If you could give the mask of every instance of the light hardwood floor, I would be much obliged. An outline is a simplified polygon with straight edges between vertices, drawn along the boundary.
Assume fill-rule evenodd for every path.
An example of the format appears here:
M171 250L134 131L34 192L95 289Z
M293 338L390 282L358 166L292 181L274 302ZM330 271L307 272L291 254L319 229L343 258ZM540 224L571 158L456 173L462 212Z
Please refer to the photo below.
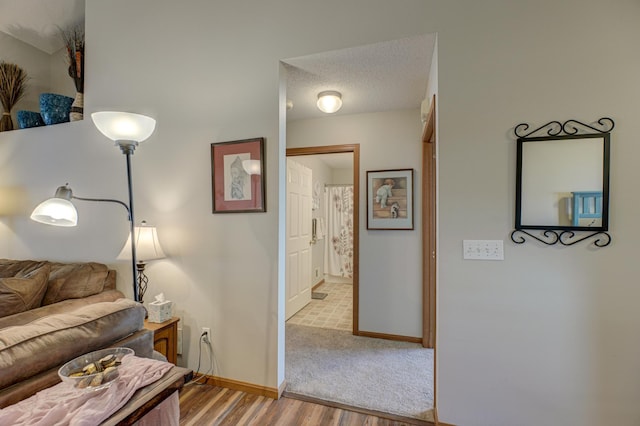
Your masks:
M180 394L181 426L206 425L217 425L296 426L303 425L340 426L363 425L396 426L420 424L425 424L383 418L348 410L344 408L336 408L291 398L285 397L275 400L269 398L209 385L191 384L184 387Z

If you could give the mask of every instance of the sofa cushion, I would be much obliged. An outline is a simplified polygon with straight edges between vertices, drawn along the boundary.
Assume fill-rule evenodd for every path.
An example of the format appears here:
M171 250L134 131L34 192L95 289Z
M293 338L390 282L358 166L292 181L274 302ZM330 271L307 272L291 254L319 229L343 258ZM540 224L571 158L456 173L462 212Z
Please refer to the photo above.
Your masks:
M87 305L95 303L113 301L126 297L123 293L117 290L106 290L97 294L78 299L68 299L52 304L32 309L26 311L11 315L0 317L0 329L8 327L28 324L41 318L47 316L57 314L70 312Z
M103 290L109 272L106 265L99 263L90 262L86 263L70 263L66 264L58 263L51 263L51 271L49 275L49 283L43 300L41 305L47 305L65 300L85 297L99 293Z
M22 269L18 271L16 276L10 277L0 278L0 317L11 315L39 307L41 303L46 290L50 269L49 264L45 264L36 269Z
M89 305L68 313L47 316L25 325L9 327L0 330L0 389L28 378L53 367L58 366L82 354L102 348L143 328L145 310L140 304L128 299L120 299L114 302L106 302Z
M0 259L0 278L13 277L20 275L24 276L37 269L49 263L48 261L21 260L5 259Z

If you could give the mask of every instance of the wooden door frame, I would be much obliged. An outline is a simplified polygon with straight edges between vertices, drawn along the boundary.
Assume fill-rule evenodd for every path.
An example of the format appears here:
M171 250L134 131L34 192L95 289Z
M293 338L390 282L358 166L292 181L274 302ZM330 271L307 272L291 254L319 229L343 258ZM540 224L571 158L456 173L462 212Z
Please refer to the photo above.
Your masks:
M312 155L342 153L353 153L353 184L354 188L353 217L353 226L354 230L353 247L353 335L359 335L359 237L359 202L360 198L359 193L359 163L360 161L359 156L360 144L345 144L341 145L335 145L292 148L286 148L286 157Z
M422 138L422 217L423 281L423 336L422 343L424 348L435 348L436 322L436 212L436 130L435 113L436 97L434 93L427 116Z

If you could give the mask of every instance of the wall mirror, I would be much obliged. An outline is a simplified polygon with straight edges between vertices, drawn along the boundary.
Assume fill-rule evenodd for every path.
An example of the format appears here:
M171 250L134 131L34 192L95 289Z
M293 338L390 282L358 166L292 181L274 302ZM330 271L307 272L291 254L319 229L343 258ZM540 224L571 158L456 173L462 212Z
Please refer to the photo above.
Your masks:
M528 124L519 124L515 129L517 140L516 197L515 230L512 234L512 240L517 243L524 243L524 234L550 245L556 244L571 245L593 236L599 236L594 243L601 247L609 244L611 238L607 233L609 222L609 167L610 133L614 125L613 120L603 117L595 125L587 124L572 120L562 123L554 121L528 133ZM524 230L542 230L540 237ZM581 232L589 233L582 237Z
M9 113L4 106L0 104L0 113L10 115L13 129L50 125L82 119L81 108L83 104L85 0L0 0L2 12L0 16L0 61L17 66L26 73L25 96L11 107ZM76 30L81 30L83 34L73 33L77 36L81 36L82 45L69 55L62 32L68 34ZM70 76L70 57L74 57L75 77ZM0 130L11 130L2 123ZM74 116L70 117L72 103L74 107Z

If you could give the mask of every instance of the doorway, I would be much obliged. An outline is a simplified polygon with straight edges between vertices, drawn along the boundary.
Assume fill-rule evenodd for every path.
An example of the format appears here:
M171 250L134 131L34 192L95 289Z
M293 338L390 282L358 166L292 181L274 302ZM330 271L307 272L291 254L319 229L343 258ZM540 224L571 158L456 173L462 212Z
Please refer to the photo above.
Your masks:
M359 144L340 145L298 148L289 148L286 152L287 158L292 158L304 156L319 156L333 154L351 154L351 174L350 179L352 195L351 200L352 212L349 230L352 236L352 241L349 248L341 250L335 261L338 265L326 270L324 265L328 261L322 256L318 256L323 258L322 267L317 264L310 271L315 293L333 292L327 302L335 303L332 317L322 321L325 326L336 326L331 328L342 329L349 328L353 334L358 334L358 296L359 276L358 272L359 258L359 206ZM326 238L327 223L322 224L320 220L321 213L316 215L310 245L319 247L319 236ZM319 182L314 189L314 197L323 197L325 182ZM351 312L350 328L343 319L346 308ZM347 287L346 280L350 281L351 292L350 297L343 297ZM291 323L304 323L304 318L291 318ZM309 316L321 313L312 311L317 303L310 309ZM350 300L351 305L348 309L345 305ZM334 192L331 186L326 188ZM326 240L321 243L327 244ZM326 271L331 274L325 275ZM335 311L340 308L340 312Z
M354 194L353 177L353 153L333 153L287 157L287 184L292 183L287 189L287 235L297 234L295 213L302 217L311 217L310 231L311 237L307 239L306 247L310 254L311 264L305 272L311 295L305 306L297 310L293 316L286 315L287 323L315 327L352 331L353 325L353 217ZM300 167L308 167L311 174L311 200L306 207L308 212L301 214L291 209L291 205L298 201L294 179L298 162ZM291 266L298 256L288 256L287 308L291 297L295 297L293 274L299 272ZM287 248L287 253L293 251Z
M285 337L285 395L312 396L320 400L337 402L335 398L317 390L325 390L334 393L340 380L358 384L349 401L343 398L349 392L337 391L341 398L338 403L407 416L427 420L430 413L421 404L418 413L411 409L400 413L393 411L414 396L433 397L434 389L433 370L424 377L420 377L416 386L424 386L425 392L406 392L411 380L434 365L434 351L421 346L432 346L435 341L435 309L425 309L425 303L435 303L429 283L435 256L426 261L419 253L432 254L433 242L419 247L423 241L418 230L407 238L407 233L383 246L383 233L364 231L359 234L359 208L367 209L363 194L355 196L353 308L353 325L350 333L335 331L310 340L324 329L296 330L287 323ZM286 149L286 156L294 158L309 155L354 151L354 189L367 191L367 184L359 184L360 146L319 146L339 140L360 140L367 155L363 160L368 164L386 164L392 158L419 171L420 180L426 172L424 164L420 164L421 141L416 133L403 139L404 129L414 129L410 111L423 100L425 88L411 88L401 96L406 102L415 97L420 98L403 108L395 107L390 113L388 98L384 96L386 109L377 108L368 96L379 92L379 85L363 84L363 88L351 87L350 82L365 82L367 76L373 76L377 57L387 64L395 51L391 45L397 43L412 45L411 51L422 51L423 55L402 55L389 70L416 70L416 79L392 76L383 80L397 86L406 81L421 81L429 74L428 67L432 62L430 48L435 45L435 37L427 35L421 37L284 60L282 70L286 78L281 86L281 112L286 111L286 122L282 122L282 146L290 139L296 148ZM392 382L371 384L363 379L384 377L382 370L393 364L389 362L374 364L367 368L352 366L342 357L344 348L337 336L357 342L356 352L361 355L376 352L364 349L365 342L401 346L401 351L394 346L392 350L396 354L408 350L432 355L411 365L406 361L392 371L390 380L397 379L403 369L410 373L402 382L397 393L401 400L388 405ZM314 103L308 100L320 90L318 86L339 90L350 95L350 102L335 116L336 122L344 124L348 118L339 115L351 115L363 121L367 132L347 137L333 129L323 131L324 122L309 120L317 117ZM411 267L397 275L389 268L382 268L381 254L390 251L393 265L406 264ZM378 315L380 308L393 308L379 302L385 300L399 301L393 307L398 314L383 324L384 314ZM374 397L365 397L366 401L355 402L371 389L386 389L379 404L373 404ZM394 146L401 146L416 155L396 155ZM359 265L360 238L364 239L362 272ZM420 266L426 268L428 279L423 278L422 287L416 287L421 277ZM349 79L348 70L358 70L357 78ZM328 64L336 68L331 73L323 74ZM399 240L409 240L405 246L397 247ZM355 377L359 371L366 371L365 377ZM365 357L346 357L360 362ZM432 228L423 221L420 229ZM364 293L360 307L360 284ZM314 386L311 390L293 384ZM407 280L397 280L398 275L407 276ZM420 58L413 65L408 58ZM417 321L422 322L422 330L416 327ZM327 347L333 341L339 348ZM328 378L329 383L324 387L320 385ZM400 132L393 132L397 122ZM364 103L358 108L355 100ZM337 366L346 368L338 373ZM416 205L414 211L419 211L421 205ZM288 122L293 123L289 134ZM394 140L401 145L389 144ZM435 175L433 168L428 176ZM385 126L387 119L393 123ZM399 94L394 88L390 93ZM423 158L429 158L430 150ZM325 361L330 368L324 369ZM405 249L410 256L403 255ZM391 332L382 333L370 330Z

